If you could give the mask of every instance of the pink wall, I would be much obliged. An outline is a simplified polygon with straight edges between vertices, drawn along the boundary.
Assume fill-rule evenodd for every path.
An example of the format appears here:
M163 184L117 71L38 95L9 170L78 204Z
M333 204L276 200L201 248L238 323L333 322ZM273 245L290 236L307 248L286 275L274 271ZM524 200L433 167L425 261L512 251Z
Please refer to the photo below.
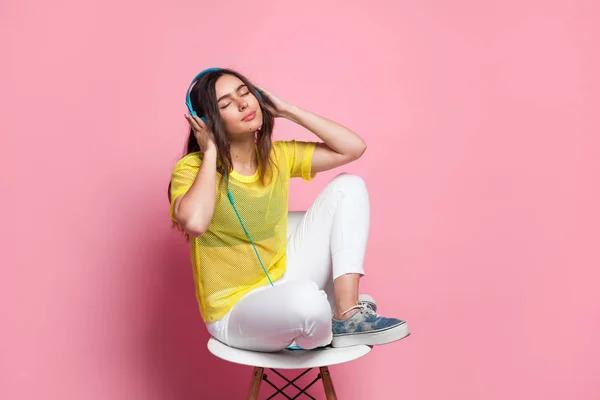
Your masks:
M600 399L600 293L600 239L599 40L600 7L593 1L441 1L297 2L224 2L60 1L47 2L4 0L0 6L0 90L1 264L0 399L238 399L244 395L251 371L213 358L206 350L207 335L197 312L185 243L169 226L166 185L185 138L184 93L190 79L201 69L216 65L235 67L285 99L350 126L367 138L369 148L363 159L344 170L363 175L373 196L372 229L364 290L376 296L383 313L407 318L413 330L411 338L376 350L359 361L332 369L341 399L570 399ZM294 183L290 209L305 208L335 172L320 175L313 183ZM278 138L314 139L311 135L284 121L279 123ZM223 373L232 376L231 386L214 384Z

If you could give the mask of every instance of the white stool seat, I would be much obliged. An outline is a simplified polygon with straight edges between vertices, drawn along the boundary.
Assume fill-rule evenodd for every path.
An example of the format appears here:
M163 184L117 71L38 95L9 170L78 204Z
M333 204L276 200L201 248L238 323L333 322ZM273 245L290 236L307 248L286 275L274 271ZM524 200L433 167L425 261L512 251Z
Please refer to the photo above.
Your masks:
M217 357L230 362L249 366L273 369L298 369L323 367L348 362L364 356L371 351L371 347L366 345L361 345L342 348L337 348L327 347L322 349L310 350L290 350L286 349L276 352L258 352L239 349L228 346L217 340L211 337L208 342L207 346L210 352Z

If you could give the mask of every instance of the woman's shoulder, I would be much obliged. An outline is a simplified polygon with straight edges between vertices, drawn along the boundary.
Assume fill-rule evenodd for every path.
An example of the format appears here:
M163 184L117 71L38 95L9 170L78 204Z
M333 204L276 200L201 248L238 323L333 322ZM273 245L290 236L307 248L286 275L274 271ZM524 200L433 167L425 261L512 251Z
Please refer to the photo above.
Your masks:
M291 141L287 140L278 140L272 142L272 150L271 150L274 155L277 164L281 163L289 157L289 153L290 145Z
M201 165L202 159L202 154L199 152L192 152L180 158L176 163L174 167L175 170L183 168L197 168Z
M275 152L282 153L286 153L293 147L296 142L295 140L276 140L278 141L273 141L272 146L272 147Z
M284 151L285 144L284 141L280 140L277 140L272 142L272 149L271 151L277 155Z
M306 148L317 145L317 142L290 139L288 140L279 140L273 142L273 150L278 153L285 155L287 158L295 154L295 153L303 151Z

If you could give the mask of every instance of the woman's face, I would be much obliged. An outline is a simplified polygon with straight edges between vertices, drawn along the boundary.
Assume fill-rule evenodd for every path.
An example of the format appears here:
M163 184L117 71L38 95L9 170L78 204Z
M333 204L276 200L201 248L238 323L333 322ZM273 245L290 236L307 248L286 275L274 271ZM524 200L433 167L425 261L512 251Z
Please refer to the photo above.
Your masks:
M262 112L257 98L252 94L244 83L235 76L226 74L219 77L215 84L215 91L220 115L225 125L225 129L230 136L253 133L257 131L262 126L263 118Z

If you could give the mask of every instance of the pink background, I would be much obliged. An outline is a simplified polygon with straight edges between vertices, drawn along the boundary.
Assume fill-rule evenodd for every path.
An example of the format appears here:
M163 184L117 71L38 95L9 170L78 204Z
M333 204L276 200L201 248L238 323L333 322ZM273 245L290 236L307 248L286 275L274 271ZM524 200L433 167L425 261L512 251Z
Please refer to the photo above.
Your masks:
M290 209L305 209L328 180L343 170L363 175L372 195L372 227L363 290L377 297L382 313L407 318L414 334L406 340L376 349L364 359L332 369L340 399L600 399L600 293L597 286L600 278L600 124L598 113L600 98L600 8L597 1L494 1L242 2L42 1L4 0L0 6L0 80L1 274L0 393L1 399L239 399L245 395L251 370L213 358L206 349L207 336L196 307L186 245L169 224L166 189L171 169L181 152L186 135L184 94L191 77L208 66L233 66L284 99L349 126L365 137L369 147L362 160L337 171L321 174L313 183L294 182ZM276 131L277 138L315 139L310 133L282 120ZM228 385L216 383L225 373L231 377Z

